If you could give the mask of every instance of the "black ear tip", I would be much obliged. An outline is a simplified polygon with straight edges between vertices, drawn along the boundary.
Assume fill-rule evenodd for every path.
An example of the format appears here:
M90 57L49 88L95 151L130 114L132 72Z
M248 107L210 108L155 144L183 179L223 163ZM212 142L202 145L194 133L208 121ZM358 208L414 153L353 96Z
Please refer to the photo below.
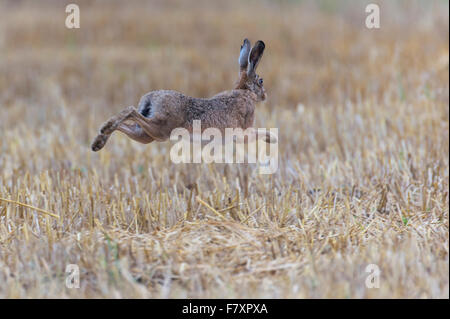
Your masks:
M257 42L259 46L260 46L264 49L265 48L265 44L262 40L258 40Z

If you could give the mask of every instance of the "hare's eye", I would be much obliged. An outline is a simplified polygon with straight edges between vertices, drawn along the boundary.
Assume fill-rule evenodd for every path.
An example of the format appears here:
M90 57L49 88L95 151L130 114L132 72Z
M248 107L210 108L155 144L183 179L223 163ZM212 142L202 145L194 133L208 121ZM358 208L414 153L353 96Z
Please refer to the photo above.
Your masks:
M261 77L258 82L258 83L260 86L263 85L263 80Z

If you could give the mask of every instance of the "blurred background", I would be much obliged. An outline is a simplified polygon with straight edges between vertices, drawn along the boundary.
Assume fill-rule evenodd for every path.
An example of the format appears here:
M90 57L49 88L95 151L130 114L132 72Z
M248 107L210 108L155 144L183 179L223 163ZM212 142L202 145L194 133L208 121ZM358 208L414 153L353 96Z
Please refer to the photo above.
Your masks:
M267 43L267 50L259 71L265 78L270 96L269 106L296 107L298 103L310 104L336 104L351 100L371 98L396 97L400 94L398 87L409 93L402 97L415 102L422 92L414 88L429 86L440 80L444 89L445 84L436 72L445 65L448 54L448 1L380 1L381 29L367 29L365 25L367 1L338 1L330 0L308 1L139 1L77 1L81 12L81 29L68 29L64 26L66 2L57 1L2 1L0 49L4 62L1 69L2 105L10 106L15 96L21 96L25 102L34 102L40 86L50 81L61 84L61 94L72 105L80 102L80 96L99 101L92 105L93 109L101 108L99 102L117 109L133 103L145 92L163 88L172 88L194 96L208 96L231 87L237 77L237 58L242 38L247 37L253 41L261 39ZM441 101L449 98L443 93L434 92Z

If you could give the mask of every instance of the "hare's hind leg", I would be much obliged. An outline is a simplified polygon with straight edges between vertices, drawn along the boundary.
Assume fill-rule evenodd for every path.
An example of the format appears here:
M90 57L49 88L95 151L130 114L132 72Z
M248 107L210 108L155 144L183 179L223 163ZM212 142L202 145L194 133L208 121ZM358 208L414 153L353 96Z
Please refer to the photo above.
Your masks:
M138 124L144 132L146 134L154 140L163 141L168 138L162 132L162 127L158 124L156 119L152 117L150 118L144 116L136 110L133 106L129 106L119 114L112 118L103 125L100 130L100 134L110 134L119 127L122 122L126 120L132 121Z
M166 134L164 131L168 128L159 124L158 120L154 118L148 118L144 116L135 110L130 114L128 119L132 120L138 124L147 135L151 136L154 140L161 141L166 141L170 134Z
M145 144L151 143L151 142L155 140L150 136L146 134L144 130L137 124L133 124L129 125L125 123L121 123L117 128L117 130L125 134L132 139L138 142Z
M165 135L161 133L161 129L160 125L156 124L152 118L146 118L136 110L133 106L129 106L117 115L111 118L100 127L100 132L93 142L91 147L93 151L98 151L103 148L111 134L116 130L123 132L131 138L144 143L149 143L154 140L163 141L167 139ZM131 128L123 123L125 120L131 120L138 124L141 131Z
M136 109L132 106L129 106L122 111L118 114L112 117L106 122L102 125L100 129L100 133L103 134L109 135L116 130L121 123L129 118L130 114Z
M133 106L129 106L118 114L112 117L100 127L100 133L96 137L91 145L91 149L96 152L103 148L110 136L119 126L124 120L128 119L129 115L135 110Z

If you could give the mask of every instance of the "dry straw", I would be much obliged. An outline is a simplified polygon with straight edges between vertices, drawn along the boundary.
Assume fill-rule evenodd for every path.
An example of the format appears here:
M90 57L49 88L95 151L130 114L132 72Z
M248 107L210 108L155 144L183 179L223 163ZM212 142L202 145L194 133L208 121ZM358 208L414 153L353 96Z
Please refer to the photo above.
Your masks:
M33 206L16 201L2 198L0 198L0 202L1 201L18 205L24 207L29 208L36 211L59 219L59 216L50 212L44 210Z

